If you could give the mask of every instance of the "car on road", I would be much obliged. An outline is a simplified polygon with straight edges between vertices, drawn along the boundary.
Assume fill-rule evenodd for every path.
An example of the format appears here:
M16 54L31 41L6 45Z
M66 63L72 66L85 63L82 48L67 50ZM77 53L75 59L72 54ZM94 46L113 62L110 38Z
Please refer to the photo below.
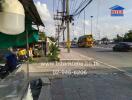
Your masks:
M121 42L117 43L114 47L113 45L113 51L132 51L132 42Z

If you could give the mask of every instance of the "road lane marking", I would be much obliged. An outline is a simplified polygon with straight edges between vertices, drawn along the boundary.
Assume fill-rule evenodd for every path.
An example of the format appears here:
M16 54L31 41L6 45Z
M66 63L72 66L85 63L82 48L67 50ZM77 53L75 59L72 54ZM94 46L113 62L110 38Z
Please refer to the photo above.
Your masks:
M94 61L104 65L108 66L117 70L124 73L125 75L132 78L132 74L128 72L117 67L109 64L107 63L105 63L92 57L88 57L90 58L94 60L96 60ZM80 54L81 54L81 53L80 52Z
M132 77L132 74L128 72L117 67L109 64L107 63L105 63L92 57L88 57L90 58L94 60L96 60L94 61L104 65L108 66L117 70L124 73L126 75Z
M93 47L93 48L97 49L95 48L100 49L105 49L112 50L112 48L106 47L108 48L104 47L95 47L97 46Z
M127 76L130 77L132 77L132 74L128 72L117 67L109 64L107 63L105 63L101 61L95 59L95 61L99 63L110 67L122 72Z

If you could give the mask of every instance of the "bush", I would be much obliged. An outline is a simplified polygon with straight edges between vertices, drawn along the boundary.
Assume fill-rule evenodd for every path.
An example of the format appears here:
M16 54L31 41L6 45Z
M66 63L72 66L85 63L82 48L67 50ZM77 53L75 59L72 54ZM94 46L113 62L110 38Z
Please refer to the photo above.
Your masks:
M59 61L61 59L59 57L60 51L57 45L52 43L49 48L50 53L48 55L48 60L51 61Z

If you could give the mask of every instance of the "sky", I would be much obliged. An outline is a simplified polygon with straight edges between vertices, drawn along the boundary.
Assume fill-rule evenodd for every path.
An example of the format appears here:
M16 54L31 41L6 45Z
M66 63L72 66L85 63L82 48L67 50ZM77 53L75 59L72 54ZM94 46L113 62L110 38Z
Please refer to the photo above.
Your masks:
M117 33L118 34L122 36L129 30L132 29L132 0L93 0L91 4L85 9L85 21L84 20L84 13L82 12L79 16L75 17L74 24L74 26L71 25L70 30L71 39L75 38L73 37L78 37L82 35L84 35L84 27L83 29L84 23L85 23L86 30L85 34L90 34L91 32L91 20L90 16L93 16L92 21L93 19L93 35L95 39L99 39L105 37L107 37L111 39L116 37ZM42 28L46 33L47 35L54 36L55 34L55 21L53 20L53 16L57 10L57 9L61 10L61 0L54 0L54 9L53 6L53 0L34 0L36 6L43 22L45 25L45 30ZM111 11L112 10L108 9L116 5L118 5L124 7L124 16L122 17L112 17L111 15ZM70 10L71 14L76 8L77 10L78 6L82 0L70 0Z

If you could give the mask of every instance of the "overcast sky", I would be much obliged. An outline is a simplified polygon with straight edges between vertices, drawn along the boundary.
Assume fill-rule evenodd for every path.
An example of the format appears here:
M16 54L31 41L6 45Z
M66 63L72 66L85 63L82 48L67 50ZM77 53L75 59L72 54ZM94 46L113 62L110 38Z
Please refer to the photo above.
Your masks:
M86 9L86 18L85 22L86 28L86 34L90 34L90 29L91 25L90 20L90 16L94 16L93 19L93 32L94 38L98 39L99 37L99 32L101 37L101 38L107 36L108 38L112 38L116 36L118 34L122 35L130 29L132 29L132 0L93 0L93 1ZM53 18L53 0L34 0L35 3L42 19L46 26L46 33L49 35L53 35L55 34L55 30ZM84 18L83 13L78 17L76 17L74 23L75 23L74 26L71 27L71 37L77 37L84 34L83 26L84 22ZM111 12L109 8L113 7L113 6L117 5L121 6L125 8L124 13L124 17L113 17L109 14L111 14ZM70 0L70 5L71 13L77 8L79 4L82 0ZM58 2L62 0L54 0L54 13L57 9L61 9L61 2ZM73 6L74 4L74 8Z

